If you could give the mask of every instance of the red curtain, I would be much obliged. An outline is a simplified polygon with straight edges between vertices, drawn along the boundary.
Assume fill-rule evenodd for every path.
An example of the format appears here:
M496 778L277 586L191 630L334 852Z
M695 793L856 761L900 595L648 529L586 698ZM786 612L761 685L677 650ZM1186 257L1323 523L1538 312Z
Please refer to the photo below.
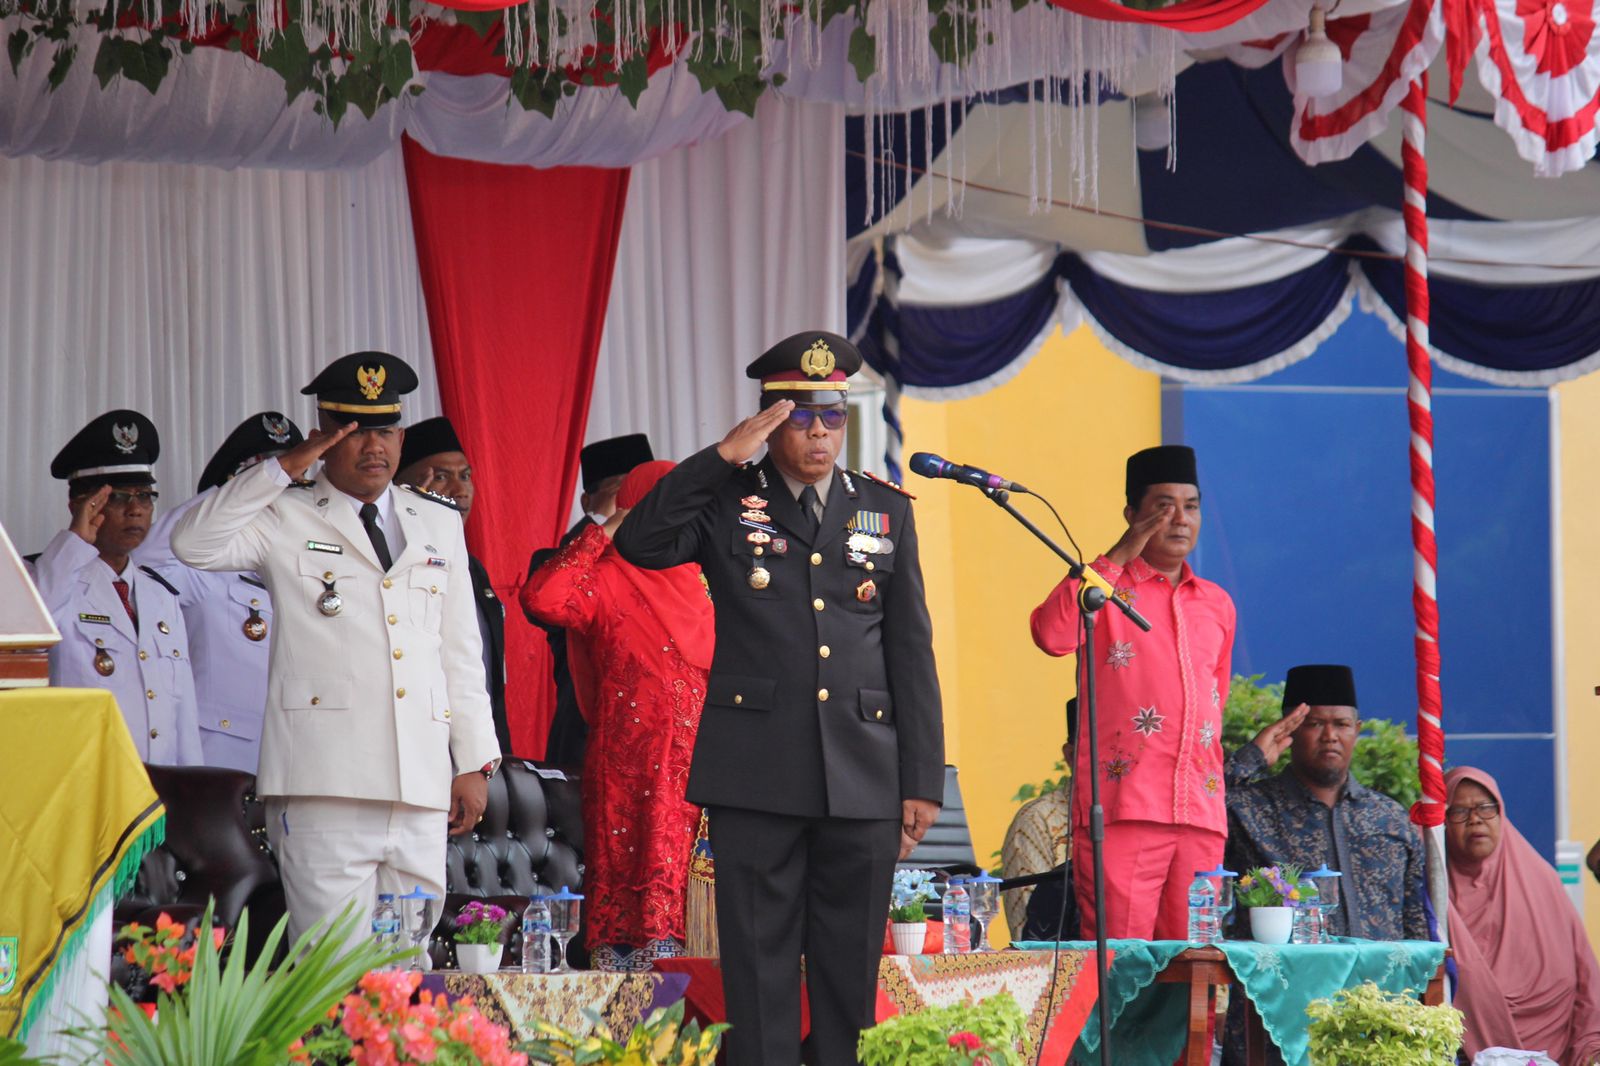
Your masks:
M532 550L556 543L570 513L628 182L627 170L506 166L434 156L406 137L403 148L416 243L442 402L473 464L478 493L466 531L470 548L486 567L507 608L508 713L515 755L541 757L554 704L545 636L526 622L515 600Z

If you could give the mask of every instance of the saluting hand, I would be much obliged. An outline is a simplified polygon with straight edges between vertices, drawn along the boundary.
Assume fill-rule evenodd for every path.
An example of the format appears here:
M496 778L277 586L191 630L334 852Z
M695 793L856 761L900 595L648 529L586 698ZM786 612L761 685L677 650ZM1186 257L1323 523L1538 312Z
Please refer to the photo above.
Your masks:
M736 465L750 460L766 441L767 437L786 419L795 406L791 400L782 400L738 423L717 446L718 453L726 462Z
M95 545L97 532L105 518L103 510L112 490L110 486L106 484L93 493L74 498L69 501L69 507L71 514L70 530L91 545Z
M1302 702L1291 712L1279 721L1262 729L1252 741L1261 751L1265 757L1268 766L1274 765L1291 744L1293 734L1307 715L1310 707Z
M1174 512L1174 505L1168 501L1149 514L1142 517L1136 517L1114 547L1106 553L1108 559L1119 566L1125 566L1142 553L1150 538L1169 522Z
M359 422L351 421L332 433L325 433L320 429L313 429L310 435L301 443L278 457L278 462L286 474L293 479L299 479L322 455L359 428Z

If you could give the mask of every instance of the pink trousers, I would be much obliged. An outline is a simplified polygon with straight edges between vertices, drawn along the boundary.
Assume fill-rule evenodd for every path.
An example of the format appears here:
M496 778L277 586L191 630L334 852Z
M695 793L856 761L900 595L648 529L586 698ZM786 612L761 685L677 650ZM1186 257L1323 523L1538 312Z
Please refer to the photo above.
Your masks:
M1214 869L1223 857L1226 835L1192 827L1137 821L1120 821L1106 826L1104 845L1106 908L1106 934L1109 939L1123 938L1169 940L1187 940L1187 890L1197 871ZM1095 937L1095 896L1093 857L1087 827L1074 827L1073 878L1084 939Z

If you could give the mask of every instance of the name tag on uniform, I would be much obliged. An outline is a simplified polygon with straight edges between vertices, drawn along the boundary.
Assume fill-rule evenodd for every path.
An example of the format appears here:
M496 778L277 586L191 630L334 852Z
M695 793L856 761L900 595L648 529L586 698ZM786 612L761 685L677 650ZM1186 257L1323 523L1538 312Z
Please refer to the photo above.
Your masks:
M110 615L85 613L79 613L78 617L81 622L85 622L106 625L111 625L111 620Z
M446 568L448 564L444 558L434 557L429 557L426 564L431 567Z
M343 549L340 545L308 540L305 545L310 550L335 554L343 554Z

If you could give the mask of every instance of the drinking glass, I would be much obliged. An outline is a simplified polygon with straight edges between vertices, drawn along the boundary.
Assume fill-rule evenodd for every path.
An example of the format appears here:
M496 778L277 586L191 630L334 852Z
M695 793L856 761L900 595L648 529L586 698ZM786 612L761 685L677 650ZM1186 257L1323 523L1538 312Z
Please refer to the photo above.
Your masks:
M567 944L579 932L581 920L581 906L585 896L571 892L567 886L563 886L560 892L546 897L551 913L551 933L558 942L557 966L549 972L561 974L574 972L567 961Z
M980 924L980 928L974 931L972 951L988 953L997 950L989 945L989 933L991 921L999 914L999 891L1000 879L992 877L987 871L982 871L979 876L968 879L965 884L970 896L970 912L972 920Z
M1325 943L1333 942L1330 925L1332 915L1339 905L1339 886L1342 875L1340 871L1331 869L1324 864L1316 870L1310 872L1306 875L1317 888L1317 909L1320 937L1319 942Z
M412 891L396 898L400 906L402 928L410 940L413 949L409 970L418 971L432 969L431 962L425 947L428 938L436 926L440 912L439 896L415 886Z

